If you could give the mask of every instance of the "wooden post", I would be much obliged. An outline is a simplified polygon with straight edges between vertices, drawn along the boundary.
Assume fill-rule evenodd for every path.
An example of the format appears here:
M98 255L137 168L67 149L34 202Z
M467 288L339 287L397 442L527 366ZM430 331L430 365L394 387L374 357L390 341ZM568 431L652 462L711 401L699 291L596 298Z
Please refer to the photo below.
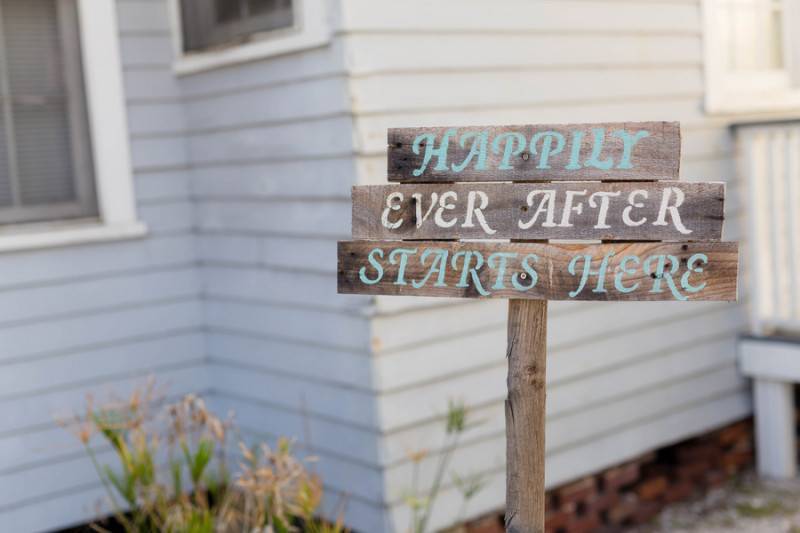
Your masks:
M507 356L508 360L507 399L505 404L507 444L507 480L505 525L507 533L543 533L545 512L545 429L547 300L510 299L509 303Z

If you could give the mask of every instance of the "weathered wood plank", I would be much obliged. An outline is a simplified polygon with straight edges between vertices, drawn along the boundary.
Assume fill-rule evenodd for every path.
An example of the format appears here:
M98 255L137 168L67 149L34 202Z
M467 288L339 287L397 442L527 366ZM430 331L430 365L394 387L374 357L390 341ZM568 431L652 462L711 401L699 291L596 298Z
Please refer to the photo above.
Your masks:
M678 180L680 161L680 128L678 122L631 122L621 123L499 126L433 127L388 129L388 181L420 182L578 180Z
M507 382L508 395L505 404L506 434L506 474L507 478L505 528L508 533L542 532L545 521L545 451L547 320L547 301L509 300L507 346L508 367Z
M358 186L353 188L352 229L354 239L505 239L538 240L549 239L706 241L721 240L724 212L725 183L659 182L577 183L517 184L482 183L478 184L412 184L380 186Z
M338 244L338 291L345 294L406 295L476 298L517 298L559 300L702 300L733 301L737 300L738 242L561 244L485 242L421 242L345 241Z

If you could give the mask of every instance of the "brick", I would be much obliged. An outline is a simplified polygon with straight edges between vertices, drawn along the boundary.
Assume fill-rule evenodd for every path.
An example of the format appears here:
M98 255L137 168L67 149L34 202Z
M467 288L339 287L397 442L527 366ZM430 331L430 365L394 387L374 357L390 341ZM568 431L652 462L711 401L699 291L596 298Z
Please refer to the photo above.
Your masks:
M601 523L600 518L596 515L588 515L580 518L575 518L569 522L566 528L566 533L590 533L594 532L601 527Z
M713 460L719 453L719 447L709 442L699 442L680 446L677 450L677 455L678 461L682 463L686 462L690 462L698 460Z
M719 470L711 470L706 473L704 481L707 488L717 488L723 486L729 477L725 473Z
M561 511L552 512L546 513L545 520L545 531L548 533L555 533L560 530L565 530L572 517L568 512Z
M556 491L557 500L560 506L571 503L585 502L596 494L597 490L597 486L595 478L590 476L565 486Z
M603 487L609 491L613 491L636 482L639 478L640 474L640 466L638 462L633 462L613 468L607 471L602 475Z
M644 481L636 486L636 492L641 500L646 501L653 501L659 498L666 490L668 485L667 478L663 476L657 476Z
M668 487L664 495L664 502L671 503L688 500L692 496L695 491L695 486L689 482L675 482Z
M680 465L675 469L676 477L682 481L694 481L702 478L709 467L708 464L702 461L694 461L689 463Z
M618 503L620 499L620 493L617 491L607 491L602 493L598 493L595 497L588 502L588 512L602 513Z
M750 421L746 420L721 429L717 434L718 442L723 445L730 445L742 439L749 440L752 435L752 431Z
M620 496L620 501L609 509L607 513L608 520L611 524L618 526L627 523L633 516L639 504L638 496L635 493L629 492Z
M753 463L753 457L751 452L729 452L722 456L721 463L724 470L731 475L736 473L745 467Z
M633 517L636 524L644 524L649 522L658 515L661 509L660 505L654 502L641 502L635 511Z

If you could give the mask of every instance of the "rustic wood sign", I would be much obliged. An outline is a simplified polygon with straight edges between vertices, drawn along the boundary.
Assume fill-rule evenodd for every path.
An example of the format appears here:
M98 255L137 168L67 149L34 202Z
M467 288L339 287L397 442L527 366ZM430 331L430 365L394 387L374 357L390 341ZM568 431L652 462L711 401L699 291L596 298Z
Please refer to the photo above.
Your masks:
M388 130L388 180L403 184L353 187L353 237L358 240L338 243L338 290L347 294L431 296L510 299L508 323L508 397L506 403L507 459L506 530L513 533L541 532L544 528L544 455L546 335L547 300L656 301L737 300L738 243L720 242L724 213L725 184L679 182L680 130L676 122L410 128ZM596 241L591 243L553 243L549 239Z
M594 124L452 127L390 129L388 136L388 176L390 181L416 182L457 181L650 180L678 179L680 158L680 130L677 122L643 122Z
M355 239L538 239L655 240L685 241L720 240L722 232L725 188L723 183L670 182L564 183L506 184L488 183L437 185L425 184L415 185L359 186L353 188L352 232Z
M433 296L477 298L509 298L553 300L712 300L735 301L737 292L738 243L626 243L581 245L522 243L354 241L339 243L339 289L340 293Z

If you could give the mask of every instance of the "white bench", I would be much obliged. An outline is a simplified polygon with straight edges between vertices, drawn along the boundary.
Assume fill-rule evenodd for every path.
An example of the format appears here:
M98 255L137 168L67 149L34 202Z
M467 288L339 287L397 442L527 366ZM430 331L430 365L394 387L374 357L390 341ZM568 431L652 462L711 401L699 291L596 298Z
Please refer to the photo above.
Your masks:
M797 463L796 425L794 392L794 384L800 382L800 338L764 337L743 337L739 343L739 360L742 373L753 378L753 389L755 416L757 468L759 475L771 478L784 479L796 477L798 468Z

